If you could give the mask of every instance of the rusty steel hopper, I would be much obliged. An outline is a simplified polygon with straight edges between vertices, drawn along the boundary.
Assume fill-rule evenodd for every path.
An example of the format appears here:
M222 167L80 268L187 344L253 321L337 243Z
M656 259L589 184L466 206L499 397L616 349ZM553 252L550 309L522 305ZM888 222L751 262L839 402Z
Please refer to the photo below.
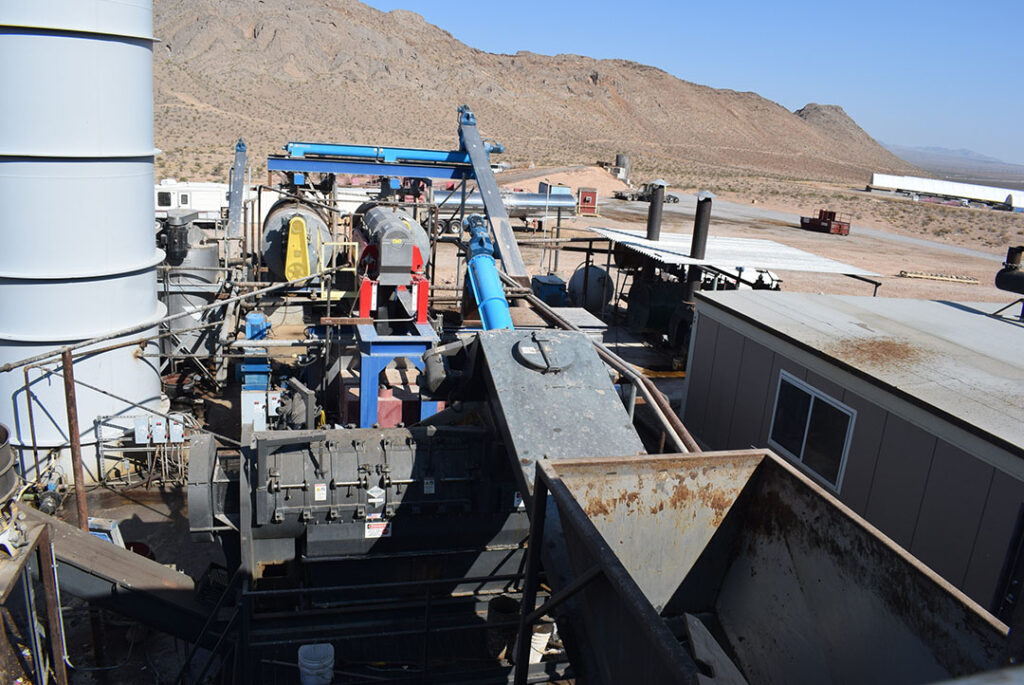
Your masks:
M571 632L588 668L587 683L911 683L932 682L993 669L1006 662L1007 628L797 470L767 450L546 462L538 463L530 551L551 543L565 545L576 581L555 594L547 605L525 617L523 631L554 604L573 594ZM543 539L545 500L549 491L557 506L564 540ZM524 606L534 607L538 560L531 554Z

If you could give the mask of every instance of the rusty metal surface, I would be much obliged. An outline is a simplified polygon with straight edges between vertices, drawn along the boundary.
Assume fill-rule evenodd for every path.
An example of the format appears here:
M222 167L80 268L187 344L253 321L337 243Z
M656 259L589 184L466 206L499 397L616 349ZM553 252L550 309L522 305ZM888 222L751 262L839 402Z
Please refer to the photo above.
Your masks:
M586 515L615 553L656 610L661 612L677 589L685 571L694 565L762 459L761 455L743 455L733 457L660 459L620 461L611 468L598 469L576 462L571 465L559 464L556 471L567 484Z
M564 548L572 572L577 578L598 565L602 572L580 592L571 628L579 643L574 649L591 656L583 679L589 683L611 684L625 682L697 685L700 670L692 657L679 643L629 574L578 504L555 468L555 462L540 462L536 477L551 493L563 531L559 540L553 533L542 543L545 548ZM622 463L622 459L592 459L598 469L605 465L613 467ZM558 465L586 463L581 460L567 460ZM658 544L656 537L649 537L651 544Z
M66 398L66 407L68 427L68 431L73 468L73 475L78 522L79 528L88 534L89 528L81 450L81 446L72 357L70 349L65 348L62 354L63 380Z
M680 625L688 613L698 617L751 683L829 683L932 682L998 668L1006 642L1006 627L798 471L768 451L752 451L544 462L539 471L557 503L571 564L576 574L600 563L603 575L583 591L585 648L599 655L602 670L594 682L694 682L693 658Z

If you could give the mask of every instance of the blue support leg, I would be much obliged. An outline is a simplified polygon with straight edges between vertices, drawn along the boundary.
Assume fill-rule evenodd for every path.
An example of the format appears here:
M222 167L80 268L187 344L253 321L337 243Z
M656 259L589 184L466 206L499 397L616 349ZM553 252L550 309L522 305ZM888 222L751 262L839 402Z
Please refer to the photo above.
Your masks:
M379 373L387 364L391 360L386 360L380 366L380 358L373 355L361 354L360 365L360 421L359 426L363 428L370 427L377 422L378 412L378 387Z
M360 354L360 427L370 427L378 421L378 387L379 375L393 359L403 357L411 360L418 369L423 370L422 355L436 343L437 338L429 326L417 325L419 335L407 336L378 336L371 325L358 325L357 332ZM436 412L436 403L427 403L433 406L433 410L426 417ZM421 419L425 410L421 406Z

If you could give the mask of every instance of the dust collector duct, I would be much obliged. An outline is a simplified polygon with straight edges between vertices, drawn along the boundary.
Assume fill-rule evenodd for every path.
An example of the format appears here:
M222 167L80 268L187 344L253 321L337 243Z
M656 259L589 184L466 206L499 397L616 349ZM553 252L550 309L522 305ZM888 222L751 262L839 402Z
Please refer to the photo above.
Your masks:
M0 109L0 313L0 363L12 362L69 344L161 318L164 309L157 301L156 267L163 255L156 249L153 225L152 8L149 0L50 0L46 2L5 3L0 11L0 85L6 105ZM140 358L138 346L75 361L76 379L139 404L155 407L159 401L159 377L153 359ZM37 443L43 447L60 447L68 442L62 379L39 369L29 369ZM22 369L0 375L0 421L10 426L13 447L31 444ZM79 385L76 392L83 443L95 441L94 418L138 413L142 410ZM154 343L145 352L158 351Z

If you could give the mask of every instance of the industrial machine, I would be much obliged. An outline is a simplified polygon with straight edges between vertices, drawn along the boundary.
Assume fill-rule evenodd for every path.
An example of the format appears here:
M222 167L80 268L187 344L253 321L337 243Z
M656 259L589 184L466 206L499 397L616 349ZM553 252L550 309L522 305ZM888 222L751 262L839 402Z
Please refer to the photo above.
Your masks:
M635 455L644 447L590 340L582 332L538 333L493 329L433 349L424 356L427 392L448 402L448 409L411 428L245 431L241 454L218 451L209 437L192 440L189 491L190 527L200 537L217 535L249 583L251 645L266 657L279 643L263 643L267 633L281 629L280 613L315 606L321 618L331 623L289 621L289 644L330 640L347 661L383 659L397 664L420 658L424 650L440 661L457 661L451 645L430 632L416 637L388 630L422 621L423 610L431 611L446 629L471 635L475 624L472 605L514 590L521 574L535 461L590 454ZM560 562L556 554L550 562L552 588L560 584L554 572ZM252 666L243 664L242 681L253 677ZM573 435L571 440L551 441L558 434ZM560 573L569 581L572 569L562 566ZM581 425L580 413L591 419Z
M447 153L313 144L289 144L287 156L272 157L268 167L287 171L287 196L274 206L263 226L259 257L272 283L280 283L282 305L248 312L239 362L242 417L240 450L223 449L208 435L196 434L190 441L189 520L197 539L220 539L231 565L245 580L240 601L248 613L248 643L236 676L247 682L256 675L257 663L281 648L329 639L337 660L406 663L426 658L444 663L433 677L444 683L458 661L456 647L434 628L409 632L426 610L443 630L470 637L478 628L476 613L492 598L519 592L535 462L594 454L627 456L646 450L604 362L585 333L515 331L505 288L526 278L503 203L486 191L495 181L471 111L460 108L460 151ZM335 216L316 199L312 176L368 167L382 175L396 171L473 179L489 198L477 214L461 209L466 320L479 322L479 329L443 329L430 312L431 233L417 217L432 219L417 197L406 203L391 194L364 204L349 216ZM415 371L419 410L396 423L386 406L399 391L388 379L396 359ZM341 298L310 299L305 278L321 278L329 291L338 285L322 266L351 258L355 287ZM279 309L299 305L307 326L301 339L280 339L274 332L289 325ZM350 367L358 372L359 421L345 421L346 375ZM278 344L304 348L299 359L319 359L313 374L274 353ZM551 588L571 583L572 571L558 553L549 559ZM269 639L282 629L281 611L298 612L313 607L321 619L287 621L288 640ZM565 673L565 656L555 670ZM337 248L327 259L323 247Z
M8 552L38 548L55 676L63 681L62 591L184 639L189 646L176 682L201 682L216 669L222 682L272 683L308 680L312 669L326 682L508 683L514 657L516 682L704 682L725 672L728 644L749 678L765 663L789 683L804 640L787 640L781 658L772 658L773 633L747 640L748 625L771 625L780 611L835 599L864 576L861 555L822 539L821 526L793 526L794 512L808 511L884 572L860 607L880 596L896 609L880 612L899 639L913 640L903 623L943 631L913 663L952 653L947 669L894 671L916 678L967 673L992 666L1005 635L944 586L929 584L884 541L795 473L764 455L723 455L717 462L694 460L697 447L663 395L641 374L535 296L488 158L501 147L484 143L471 109L460 107L455 151L289 142L266 166L281 182L244 192L245 144L236 144L225 223L205 229L188 209L169 207L156 247L151 224L152 130L148 125L151 30L148 11L137 4L93 0L85 12L60 14L43 2L18 11L8 40L13 108L2 132L12 172L0 178L5 197L66 197L70 169L95 175L97 212L70 215L56 205L45 231L31 231L0 253L6 333L0 377L13 435L0 425L0 545ZM89 534L81 436L95 444L96 481L138 486L187 484L189 526L195 539L220 542L228 567L193 578ZM646 263L635 271L636 305L663 319L661 288L691 296L704 269L693 264L684 272ZM839 556L826 585L807 582L792 603L758 585L781 556L801 565ZM80 530L43 513L55 505L46 482L65 447L71 452ZM457 208L459 236L444 235L425 179L454 179L461 199L474 181L483 205ZM225 412L202 416L202 399L176 412L160 402L160 374L164 389L198 387ZM864 665L862 634L847 620L829 623L828 646ZM82 82L108 108L104 117L67 117L81 89L52 87L56 76ZM46 680L32 578L24 573L35 673ZM338 174L380 177L380 192L338 198ZM456 253L456 286L435 279L438 244ZM3 204L10 225L35 225L38 202ZM39 511L22 512L14 501L34 475ZM918 622L918 604L946 610L949 621ZM516 325L512 300L548 325ZM798 547L775 539L790 529L800 534ZM701 201L697 221L706 231L710 202ZM665 450L680 453L664 464L646 453ZM660 215L664 185L652 190Z
M995 285L999 289L1020 294L1024 294L1024 271L1021 267L1024 254L1024 246L1016 246L1008 248L1006 259L1003 264L1003 268L995 275Z
M659 186L663 188L668 184L661 180L656 181L645 183L636 188L614 191L613 196L617 199L632 201L650 202L652 198L656 193ZM661 203L679 203L678 196L665 193L661 198Z
M616 245L613 252L616 264L631 282L627 297L627 325L631 332L649 336L658 343L665 342L681 354L686 354L693 317L694 294L698 290L747 289L779 290L781 282L775 274L765 269L726 268L703 263L709 230L713 194L703 192L698 195L689 255L694 263L684 264L666 263L650 252L638 252L620 244ZM661 236L662 198L665 186L655 184L647 218L647 244L655 244ZM595 281L602 280L599 272L593 276Z
M424 276L431 254L427 232L413 217L402 209L365 205L356 214L356 239L360 247L359 268L360 279L358 309L360 317L373 317L380 333L391 330L392 321L413 320L418 324L426 324L427 318L429 283Z

